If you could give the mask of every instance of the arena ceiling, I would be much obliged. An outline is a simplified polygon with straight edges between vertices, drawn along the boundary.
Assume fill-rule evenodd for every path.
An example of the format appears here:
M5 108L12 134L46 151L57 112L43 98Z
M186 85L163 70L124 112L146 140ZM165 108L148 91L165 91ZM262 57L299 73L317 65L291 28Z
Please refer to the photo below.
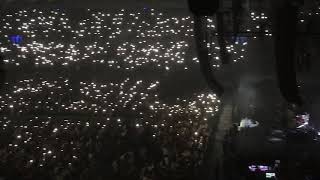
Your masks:
M1 5L8 8L12 8L17 7L17 8L24 7L54 7L77 8L99 8L103 9L118 8L142 8L146 7L151 8L172 8L187 9L187 0L0 0Z

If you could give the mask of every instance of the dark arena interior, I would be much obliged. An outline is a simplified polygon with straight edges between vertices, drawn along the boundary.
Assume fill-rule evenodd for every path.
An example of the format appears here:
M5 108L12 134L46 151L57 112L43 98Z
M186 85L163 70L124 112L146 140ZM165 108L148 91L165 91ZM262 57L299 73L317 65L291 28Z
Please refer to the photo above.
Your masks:
M320 180L320 85L319 79L320 57L320 4L319 0L118 0L113 2L104 0L0 0L0 180L299 180Z

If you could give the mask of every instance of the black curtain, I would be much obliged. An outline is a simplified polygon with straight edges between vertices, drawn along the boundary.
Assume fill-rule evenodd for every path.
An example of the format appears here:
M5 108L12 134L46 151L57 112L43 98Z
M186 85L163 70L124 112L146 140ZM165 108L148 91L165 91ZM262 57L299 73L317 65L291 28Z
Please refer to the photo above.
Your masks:
M299 95L296 76L295 61L295 46L297 39L296 29L298 18L298 7L288 2L283 7L278 10L276 20L275 48L276 60L277 71L278 79L280 90L284 98L290 103L302 106L302 100Z

